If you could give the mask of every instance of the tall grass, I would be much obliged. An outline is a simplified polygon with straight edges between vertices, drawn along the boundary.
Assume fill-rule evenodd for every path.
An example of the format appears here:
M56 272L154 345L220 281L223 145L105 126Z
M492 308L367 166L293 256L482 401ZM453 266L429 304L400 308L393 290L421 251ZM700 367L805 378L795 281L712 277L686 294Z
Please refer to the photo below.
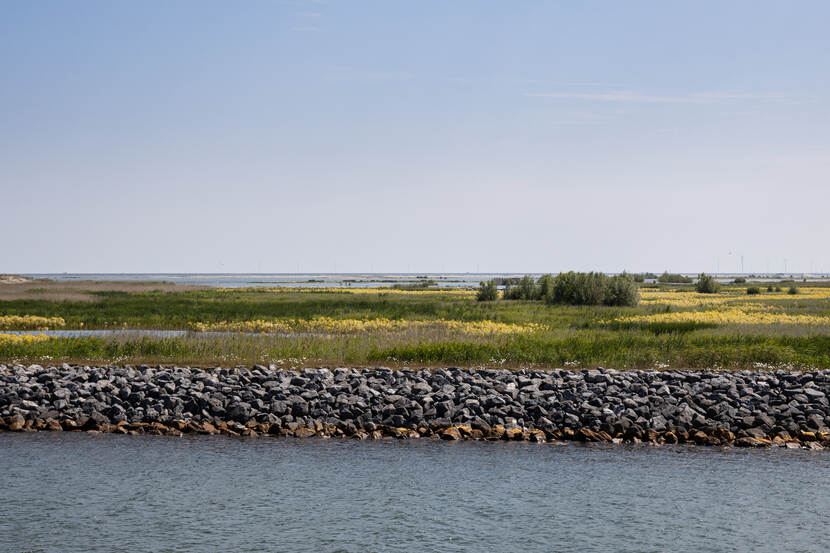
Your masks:
M573 366L588 367L602 366L623 369L661 367L715 368L780 367L809 367L830 368L830 335L778 336L703 335L669 333L659 334L637 331L581 331L573 333L514 336L490 340L458 337L446 339L366 336L287 338L248 336L122 339L76 338L53 340L31 344L0 345L0 358L7 362L75 361L89 363L171 363L207 366L260 363L287 366L354 364L426 365L445 364L516 367L528 366L551 367Z

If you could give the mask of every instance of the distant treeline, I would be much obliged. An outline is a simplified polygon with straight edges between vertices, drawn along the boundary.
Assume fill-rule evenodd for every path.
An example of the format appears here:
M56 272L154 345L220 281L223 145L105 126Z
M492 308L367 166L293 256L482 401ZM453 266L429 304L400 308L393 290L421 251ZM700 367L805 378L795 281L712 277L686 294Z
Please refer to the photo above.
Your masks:
M398 283L391 286L392 289L403 290L423 290L439 286L437 282L433 280L419 280L421 281L406 283Z
M626 273L612 276L597 272L569 272L556 275L546 274L537 279L527 275L519 279L501 279L504 284L503 298L507 300L539 300L551 304L590 305L635 306L639 303L640 293L634 277ZM478 294L478 301L493 301L499 298L497 279L481 282Z
M666 271L657 278L658 282L662 283L671 284L689 284L693 282L693 279L680 274L673 273L669 273Z
M661 275L649 272L639 273L631 273L623 272L622 274L628 276L638 283L643 283L647 280L655 280L661 283L692 283L693 279L680 274L666 272ZM518 285L525 277L495 277L493 280L497 286L509 286Z

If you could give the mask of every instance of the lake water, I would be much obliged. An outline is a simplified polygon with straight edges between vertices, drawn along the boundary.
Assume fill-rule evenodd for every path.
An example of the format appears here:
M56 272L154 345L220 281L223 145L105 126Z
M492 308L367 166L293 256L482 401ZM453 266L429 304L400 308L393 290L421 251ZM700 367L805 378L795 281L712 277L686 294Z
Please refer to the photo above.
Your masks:
M724 450L688 447L600 446L511 443L364 442L342 440L240 439L217 437L167 437L40 433L36 434L0 434L0 491L3 509L0 519L0 552L150 551L155 552L507 552L598 551L641 552L686 551L702 552L767 551L817 552L830 550L830 452L779 450Z
M311 273L307 274L280 273L276 274L244 273L219 274L199 273L106 273L84 274L64 273L24 274L29 278L44 278L66 282L87 280L117 282L168 282L177 284L222 287L302 287L306 288L325 287L387 287L397 283L410 283L428 279L435 280L440 287L460 287L477 286L481 280L487 280L494 277L518 277L523 275L511 274L501 274L399 273L368 274L364 273L320 274Z

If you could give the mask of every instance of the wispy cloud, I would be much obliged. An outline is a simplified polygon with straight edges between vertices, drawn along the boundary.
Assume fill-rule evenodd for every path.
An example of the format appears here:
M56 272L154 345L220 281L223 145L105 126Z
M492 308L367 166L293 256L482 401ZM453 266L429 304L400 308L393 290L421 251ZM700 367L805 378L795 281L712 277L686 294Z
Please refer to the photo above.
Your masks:
M631 103L664 104L711 104L720 102L744 100L761 101L781 101L787 98L782 94L766 94L723 92L699 92L680 95L660 95L650 94L628 90L613 90L602 92L575 92L569 91L547 92L527 92L522 95L527 97L604 102Z

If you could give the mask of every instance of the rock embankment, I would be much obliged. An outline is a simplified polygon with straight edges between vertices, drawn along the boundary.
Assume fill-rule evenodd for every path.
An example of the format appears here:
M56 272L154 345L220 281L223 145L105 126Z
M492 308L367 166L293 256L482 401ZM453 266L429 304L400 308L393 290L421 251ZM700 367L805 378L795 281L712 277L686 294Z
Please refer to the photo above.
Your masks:
M202 434L351 437L360 439L433 437L451 440L469 439L492 440L681 443L712 445L805 447L817 449L830 445L827 423L830 419L830 371L792 372L633 371L595 370L413 370L325 368L290 371L264 367L203 370L199 369L154 367L0 366L0 429L14 431L39 430L166 434L198 433Z

